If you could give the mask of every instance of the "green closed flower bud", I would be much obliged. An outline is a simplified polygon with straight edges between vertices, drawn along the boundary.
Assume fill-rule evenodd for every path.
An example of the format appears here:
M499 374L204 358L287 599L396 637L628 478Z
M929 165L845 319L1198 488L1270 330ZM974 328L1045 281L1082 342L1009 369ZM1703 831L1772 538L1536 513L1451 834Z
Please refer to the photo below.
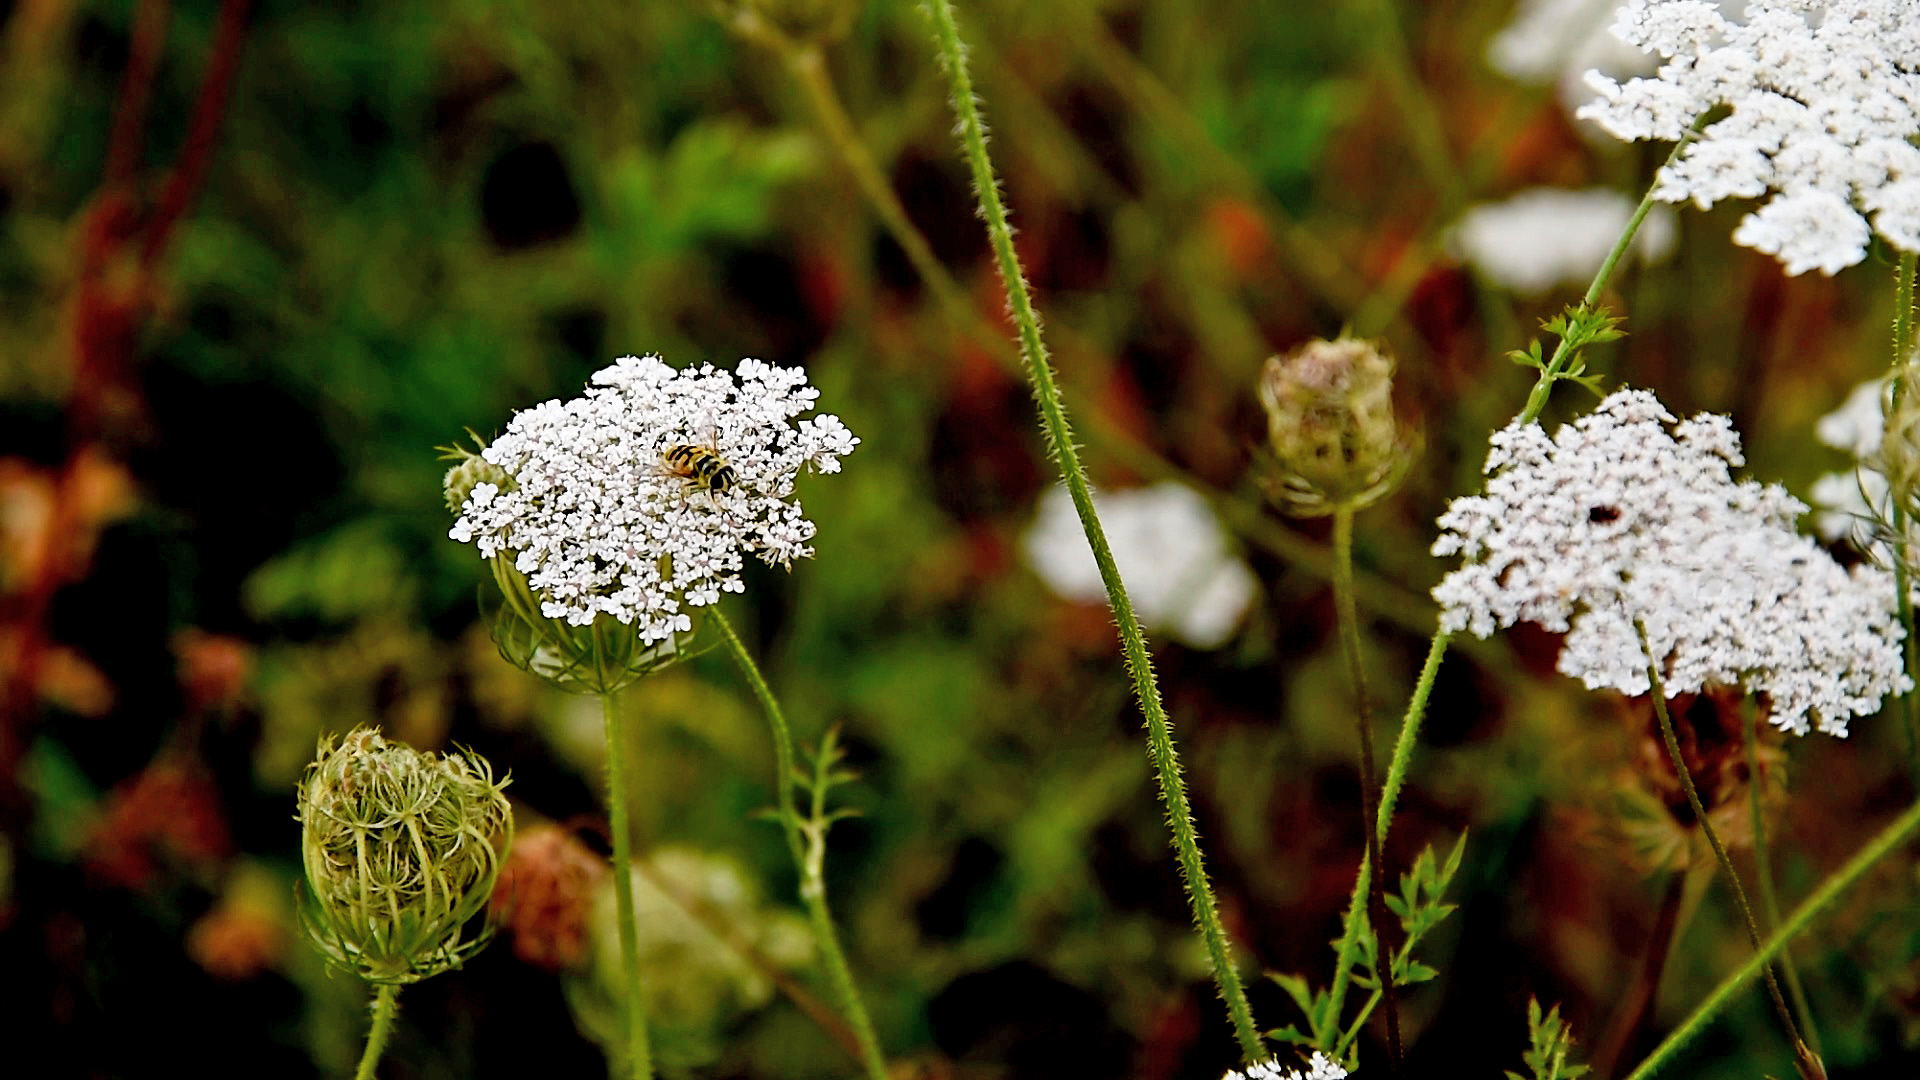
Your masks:
M483 947L493 934L490 922L470 936L466 925L486 907L513 832L512 813L489 764L476 754L425 754L361 727L336 744L324 738L299 790L299 813L307 891L300 908L304 930L331 962L374 984L397 986L418 981L458 965Z
M443 479L443 490L448 509L457 514L466 503L477 485L487 483L500 487L511 486L511 477L505 470L485 460L479 452L485 449L485 442L470 432L477 449L470 451L457 445L441 448L441 459L454 462Z
M1267 360L1257 389L1267 415L1272 456L1265 485L1283 511L1298 516L1315 516L1367 506L1393 488L1411 460L1413 448L1395 416L1392 394L1393 362L1376 343L1350 339L1312 341L1286 356Z

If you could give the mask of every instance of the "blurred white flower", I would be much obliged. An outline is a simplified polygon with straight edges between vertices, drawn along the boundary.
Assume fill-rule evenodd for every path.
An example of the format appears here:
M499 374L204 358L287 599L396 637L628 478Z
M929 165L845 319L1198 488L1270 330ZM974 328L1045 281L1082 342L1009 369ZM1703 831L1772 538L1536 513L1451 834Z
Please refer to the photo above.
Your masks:
M1891 521L1890 484L1878 464L1884 428L1884 405L1889 383L1881 377L1857 385L1840 408L1817 421L1814 434L1823 445L1848 453L1855 459L1855 469L1824 474L1810 488L1810 499L1817 510L1814 523L1819 534L1829 542L1846 538L1879 565L1889 565L1894 554L1880 533L1880 523Z
M656 974L642 985L653 1036L692 1061L716 1060L726 1044L723 1033L744 1014L766 1007L773 1000L779 980L816 962L815 940L803 916L765 901L753 877L732 856L680 847L661 847L637 859L631 871L637 944L642 970ZM595 890L588 927L589 965L583 976L568 980L568 1003L581 1025L605 1045L617 1045L625 1034L624 978L620 961L618 909L611 874Z
M1255 579L1245 564L1232 554L1215 517L1198 492L1170 480L1139 490L1094 493L1094 502L1127 592L1144 625L1168 630L1175 638L1198 649L1223 645L1240 621L1255 594ZM1105 603L1108 598L1070 497L1064 487L1056 487L1043 496L1035 522L1022 538L1028 564L1057 595L1083 603Z
M1327 1058L1320 1051L1314 1051L1307 1070L1284 1068L1277 1057L1250 1067L1244 1072L1229 1069L1222 1080L1344 1080L1349 1074L1343 1067Z
M1645 390L1621 390L1607 397L1594 412L1548 437L1538 424L1511 425L1493 437L1486 494L1456 499L1443 516L1433 554L1466 559L1435 588L1443 629L1482 635L1524 620L1567 635L1557 667L1590 686L1639 696L1650 691L1647 658L1634 625L1643 622L1669 697L1734 684L1768 696L1772 723L1799 734L1813 726L1843 736L1851 716L1875 712L1886 695L1906 690L1891 574L1865 565L1846 572L1793 524L1806 507L1777 486L1732 480L1729 469L1742 463L1739 440L1726 417L1705 414L1680 424Z
M1920 133L1920 5L1910 0L1859 0L1824 4L1810 0L1752 0L1739 23L1705 0L1632 0L1621 10L1612 32L1623 40L1666 58L1655 77L1619 81L1595 71L1587 82L1601 96L1578 112L1622 140L1680 140L1698 116L1719 108L1727 111L1657 175L1655 196L1670 202L1691 201L1704 208L1726 197L1771 198L1736 228L1734 242L1774 255L1792 276L1816 268L1829 275L1863 260L1872 232L1903 251L1920 250L1920 148L1911 141Z
M1559 285L1587 285L1618 239L1637 205L1631 198L1606 188L1575 190L1536 188L1521 192L1502 202L1481 204L1468 210L1455 227L1452 239L1457 250L1489 280L1525 295L1540 295ZM1657 206L1643 222L1628 253L1644 262L1656 262L1670 254L1676 241L1671 211Z
M1489 65L1509 78L1528 84L1554 83L1565 107L1570 111L1592 99L1594 92L1585 83L1586 72L1596 69L1616 78L1652 73L1656 65L1648 54L1607 32L1624 0L1520 0L1509 23L1490 40L1486 54Z
M636 628L643 643L664 640L692 626L683 608L713 604L723 592L740 592L744 550L772 564L810 555L815 528L791 494L800 468L831 473L859 442L834 415L793 421L818 399L804 372L744 358L733 373L708 366L678 371L651 355L624 358L595 374L584 396L520 411L481 455L512 477L508 484L478 483L470 491L449 536L476 544L482 557L511 552L549 617L587 626L602 612ZM668 450L695 446L731 470L724 484L701 484L669 465Z

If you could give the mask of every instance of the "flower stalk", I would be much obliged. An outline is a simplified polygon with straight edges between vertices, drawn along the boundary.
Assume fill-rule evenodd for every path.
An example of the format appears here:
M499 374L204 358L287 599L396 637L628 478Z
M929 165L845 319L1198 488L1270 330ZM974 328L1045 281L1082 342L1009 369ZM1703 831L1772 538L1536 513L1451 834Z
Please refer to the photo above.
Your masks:
M378 986L372 1009L372 1023L364 1050L355 1075L356 1080L374 1080L376 1067L390 1035L397 1012L398 987L391 984Z
M1372 719L1362 658L1352 567L1353 507L1341 504L1333 513L1333 545L1335 556L1334 591L1341 646L1354 696L1354 713L1361 753L1360 785L1365 833L1367 866L1379 868L1381 872L1366 874L1369 918L1376 938L1375 955L1389 960L1376 966L1386 1010L1390 1077L1401 1072L1403 1053L1397 994L1391 962L1394 950L1388 936L1390 923L1383 893L1387 872L1380 841L1379 810Z
M1758 707L1751 694L1742 702L1743 733L1749 781L1748 785L1757 886L1761 899L1762 909L1769 926L1778 926L1780 922L1779 908L1767 846L1758 750L1757 719ZM1816 1055L1823 1054L1807 998L1790 951L1782 951L1781 968L1793 1006L1800 1019L1808 1044Z
M1668 752L1696 820L1727 877L1745 928L1757 953L1762 947L1762 939L1737 873L1700 799L1683 756L1666 704L1666 695L1659 671L1660 663L1653 650L1643 621L1635 616L1634 625L1647 658L1652 700ZM1770 965L1763 965L1762 970L1772 1004L1794 1048L1797 1069L1804 1080L1823 1080L1826 1075L1819 1057L1802 1038L1783 997Z
M1129 600L1095 509L1041 334L1039 320L1013 244L998 181L987 150L985 132L959 32L949 0L928 0L927 6L942 67L948 79L963 151L1018 333L1022 356L1042 419L1044 433L1084 529L1114 613L1126 662L1148 730L1150 749L1193 916L1203 938L1219 993L1226 1005L1245 1061L1252 1065L1268 1058L1233 960L1201 854L1168 717L1161 702L1143 632Z
M613 850L615 900L621 968L626 1000L626 1023L629 1075L635 1080L650 1080L654 1073L645 1009L644 986L639 961L632 876L633 860L626 760L627 735L625 717L613 692L600 693L607 757L609 824Z
M1733 996L1749 983L1844 892L1920 829L1920 801L1915 802L1807 897L1754 953L1718 984L1685 1020L1668 1035L1625 1080L1646 1080L1656 1074L1727 1006Z
M1895 309L1892 334L1893 366L1896 376L1892 382L1886 414L1890 421L1896 415L1909 388L1900 371L1915 367L1914 336L1916 257L1912 252L1901 252L1896 269ZM1920 643L1916 641L1916 623L1911 596L1912 587L1911 550L1908 535L1910 517L1903 492L1890 499L1890 530L1895 542L1895 556L1892 561L1901 622L1905 635L1903 655L1907 674L1920 685ZM1911 691L1901 696L1901 709L1907 741L1910 774L1916 790L1920 792L1920 693Z

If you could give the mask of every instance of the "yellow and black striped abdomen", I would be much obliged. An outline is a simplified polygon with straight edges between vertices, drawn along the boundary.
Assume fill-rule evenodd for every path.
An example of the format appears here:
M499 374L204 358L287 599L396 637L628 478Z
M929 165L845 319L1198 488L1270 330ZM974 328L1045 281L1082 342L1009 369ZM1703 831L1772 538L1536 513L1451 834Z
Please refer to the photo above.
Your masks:
M689 487L715 494L723 494L731 490L737 481L736 471L712 448L691 444L679 444L664 450L663 457L668 472L686 481Z

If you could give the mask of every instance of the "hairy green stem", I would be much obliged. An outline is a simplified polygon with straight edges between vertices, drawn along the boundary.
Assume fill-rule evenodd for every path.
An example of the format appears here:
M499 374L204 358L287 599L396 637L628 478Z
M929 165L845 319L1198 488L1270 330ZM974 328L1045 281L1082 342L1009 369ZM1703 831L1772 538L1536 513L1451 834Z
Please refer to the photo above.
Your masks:
M1654 653L1643 621L1636 615L1634 625L1647 660L1652 700L1666 746L1693 814L1726 876L1751 943L1757 952L1761 947L1762 939L1738 875L1701 802L1682 753L1666 704L1666 697L1659 670L1659 659ZM1825 1075L1817 1057L1802 1038L1782 995L1770 965L1762 969L1771 1002L1793 1046L1797 1065L1803 1077L1809 1080Z
M707 613L721 632L737 664L763 708L773 734L776 762L776 813L801 882L799 889L826 967L830 985L858 1043L861 1061L869 1080L885 1080L888 1071L869 1015L859 994L830 913L824 881L824 828L808 831L795 808L795 762L791 730L783 711L752 655L719 607L710 607ZM824 821L826 784L816 777L814 822Z
M653 1071L638 950L632 878L633 863L626 760L627 744L624 715L618 707L616 693L600 693L608 758L609 826L613 851L613 880L615 891L617 925L626 1010L630 1075L637 1080L651 1080Z
M1225 1003L1246 1062L1262 1062L1269 1056L1253 1019L1229 946L1203 862L1168 719L1160 699L1144 635L1113 560L1111 550L1096 513L1041 336L1039 323L1013 244L959 32L948 0L928 0L927 6L942 64L948 77L962 145L1019 336L1021 350L1049 445L1076 509L1112 605L1127 665L1148 730L1151 753L1194 918L1204 940L1220 995Z
M1384 783L1381 789L1377 829L1378 842L1385 843L1399 793L1403 786L1429 699L1451 635L1442 631L1435 635L1405 712Z
M1443 632L1435 635L1402 722L1385 781L1382 785L1375 827L1376 844L1383 844L1388 834L1398 794L1403 786L1438 671L1451 635ZM1346 990L1348 971L1352 964L1358 941L1360 898L1371 889L1371 859L1363 852L1363 859L1350 896L1341 938L1337 944L1334 980L1328 999L1336 1012ZM1336 1018L1331 1016L1313 1017L1316 1033Z
M1920 800L1884 829L1807 897L1753 955L1720 982L1695 1009L1626 1079L1649 1080L1728 1005L1731 999L1760 973L1774 956L1782 951L1849 887L1920 828Z
M1920 683L1920 641L1916 641L1916 620L1911 600L1912 576L1909 566L1908 515L1904 499L1897 494L1890 501L1890 519L1894 551L1893 566L1899 614L1904 633L1903 656L1907 675ZM1913 369L1913 349L1916 255L1911 252L1902 252L1897 264L1892 366L1896 374L1891 386L1888 416L1899 406L1906 389L1902 371ZM1910 775L1916 790L1920 790L1920 691L1910 691L1901 697Z
M1379 870L1369 876L1368 907L1376 942L1375 956L1384 961L1376 970L1386 1006L1390 1076L1400 1073L1403 1055L1396 988L1393 979L1388 923L1383 884L1389 873L1380 844L1379 807L1371 712L1364 673L1352 568L1352 544L1353 508L1342 505L1333 514L1333 545L1335 560L1333 583L1339 636L1355 698L1355 719L1361 751L1360 783L1367 862Z
M363 1053L355 1074L356 1080L373 1080L376 1068L392 1029L397 1011L397 996L400 988L391 984L383 984L377 988L372 1008L372 1023Z
M1743 733L1748 770L1748 782L1757 883L1763 912L1770 927L1777 927L1781 921L1767 844L1758 753L1757 720L1758 707L1753 697L1748 694L1742 703ZM1788 991L1809 1045L1816 1055L1823 1053L1808 1001L1790 950L1783 950L1780 957L1782 971Z

